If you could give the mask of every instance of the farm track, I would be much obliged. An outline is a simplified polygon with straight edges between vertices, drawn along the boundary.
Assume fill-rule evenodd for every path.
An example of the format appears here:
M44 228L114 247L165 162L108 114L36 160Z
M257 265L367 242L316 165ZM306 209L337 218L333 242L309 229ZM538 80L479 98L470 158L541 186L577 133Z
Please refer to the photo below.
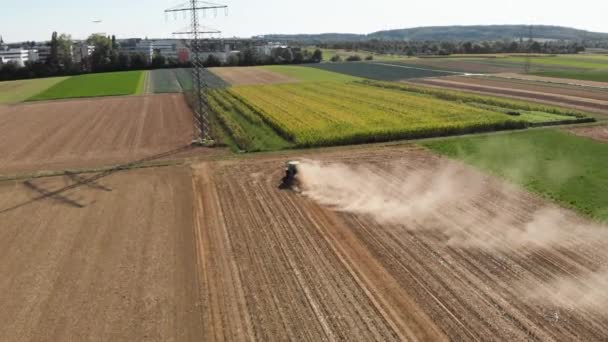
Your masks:
M450 245L445 234L446 228L455 229L472 238L491 241L504 227L492 224L499 212L520 230L538 211L550 205L537 197L501 183L468 168L464 171L469 178L483 180L485 191L462 203L453 203L433 214L424 222L413 221L403 225L381 224L367 215L333 211L301 195L277 190L284 158L263 157L237 162L204 163L194 167L194 181L197 210L199 263L202 288L204 326L209 327L205 336L207 340L239 339L274 340L278 339L315 340L340 339L355 340L487 340L489 336L497 340L600 340L608 336L608 325L603 315L572 307L564 308L551 301L538 302L522 294L521 287L526 286L530 293L541 288L544 294L551 292L551 281L560 277L578 278L587 272L598 270L607 257L602 240L567 239L549 247L497 245L492 249L469 248ZM361 166L386 180L386 188L396 187L407 174L435 169L442 159L419 149L387 147L317 154L313 158ZM489 224L487 231L470 233L466 226L472 222ZM568 224L584 222L568 210L561 210Z
M578 90L566 89L562 86L532 85L526 83L509 81L498 81L467 77L447 77L445 78L433 78L410 80L408 82L425 85L458 90L470 91L476 93L494 95L534 101L602 114L608 114L608 99L607 92L602 90L592 91L587 88Z
M129 97L119 97L31 103L9 106L0 106L0 174L45 170L94 167L124 163L153 155L170 151L189 144L192 133L192 114L181 94Z
M94 182L87 182L87 174L32 180L28 182L0 182L0 271L3 275L0 284L0 340L5 341L201 341L203 329L201 325L199 293L196 276L196 254L193 239L193 196L190 170L186 168L159 168L110 174Z

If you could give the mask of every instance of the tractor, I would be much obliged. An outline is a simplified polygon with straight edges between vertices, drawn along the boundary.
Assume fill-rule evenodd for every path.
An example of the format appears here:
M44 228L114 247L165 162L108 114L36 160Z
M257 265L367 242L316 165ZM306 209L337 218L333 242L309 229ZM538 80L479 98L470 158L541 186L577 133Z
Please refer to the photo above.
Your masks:
M300 162L296 161L288 161L286 164L285 175L282 179L282 181L279 187L281 189L286 189L297 190L299 184L297 179L298 169Z

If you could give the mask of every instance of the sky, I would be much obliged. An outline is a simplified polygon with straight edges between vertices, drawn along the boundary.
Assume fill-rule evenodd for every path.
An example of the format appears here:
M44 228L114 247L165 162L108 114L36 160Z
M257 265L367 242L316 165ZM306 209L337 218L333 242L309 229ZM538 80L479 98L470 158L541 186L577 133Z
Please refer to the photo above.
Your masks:
M205 25L223 31L215 37L249 37L255 35L275 33L316 33L331 32L354 33L369 33L381 30L425 26L506 24L559 25L600 32L608 32L608 0L579 0L566 6L561 1L551 0L434 0L416 1L394 0L357 1L349 0L307 0L303 1L273 0L227 0L222 2L229 6L228 17L221 11L216 18L210 13L202 20ZM15 42L29 40L49 40L53 31L71 34L74 39L83 39L93 33L115 34L118 38L141 37L159 38L172 37L172 33L188 26L188 21L181 15L164 17L164 9L180 4L180 0L37 0L18 1L11 0L0 0L0 33L6 42ZM96 25L92 20L103 20Z

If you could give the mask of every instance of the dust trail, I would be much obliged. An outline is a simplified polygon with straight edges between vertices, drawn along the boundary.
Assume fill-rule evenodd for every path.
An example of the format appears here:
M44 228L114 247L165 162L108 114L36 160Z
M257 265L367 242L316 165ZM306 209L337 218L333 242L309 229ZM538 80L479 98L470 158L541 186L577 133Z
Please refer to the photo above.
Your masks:
M420 167L420 162L410 165L403 161L385 164L381 166L371 165L349 166L337 163L325 163L307 160L300 165L298 177L304 195L335 210L365 215L383 224L400 226L410 230L438 230L444 235L446 245L456 248L472 248L503 252L532 253L540 249L555 248L583 249L591 247L599 260L607 260L608 256L603 247L608 240L608 234L605 227L585 221L569 211L534 200L532 196L505 183L494 180L477 172L466 166L440 158ZM557 305L595 311L608 315L608 297L603 293L608 285L608 271L595 272L582 270L580 276L560 275L551 283L540 283L536 280L522 284L520 294L550 305Z
M440 159L436 165L411 170L405 163L394 163L387 169L366 165L352 167L341 164L325 164L315 161L304 161L299 168L300 172L298 176L302 183L303 194L320 203L336 210L366 215L383 224L401 225L412 230L429 229L440 230L445 234L448 244L457 247L471 247L487 249L510 249L524 247L546 247L558 244L565 245L571 242L584 242L585 238L598 239L598 230L588 224L579 222L565 215L558 208L540 206L523 218L517 205L516 192L507 185L491 184L489 179L460 164ZM483 195L492 192L496 203L483 203L488 199ZM479 207L486 208L485 212L479 212ZM608 238L608 234L602 233L603 237Z

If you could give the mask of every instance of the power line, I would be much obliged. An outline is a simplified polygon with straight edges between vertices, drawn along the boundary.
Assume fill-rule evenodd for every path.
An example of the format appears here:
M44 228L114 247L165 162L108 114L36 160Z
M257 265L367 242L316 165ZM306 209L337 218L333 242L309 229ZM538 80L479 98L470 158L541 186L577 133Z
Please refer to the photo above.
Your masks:
M210 133L208 110L206 98L205 86L203 78L204 72L204 66L201 57L201 38L206 34L221 33L220 31L204 27L200 23L199 13L202 11L205 17L208 10L212 10L215 16L217 16L217 10L224 9L226 16L228 6L216 3L196 0L190 0L190 1L165 10L165 13L189 12L191 16L190 28L186 31L174 32L174 34L191 36L190 45L192 68L192 76L196 102L194 112L194 120L196 137L193 143L204 145L211 145L213 142Z

